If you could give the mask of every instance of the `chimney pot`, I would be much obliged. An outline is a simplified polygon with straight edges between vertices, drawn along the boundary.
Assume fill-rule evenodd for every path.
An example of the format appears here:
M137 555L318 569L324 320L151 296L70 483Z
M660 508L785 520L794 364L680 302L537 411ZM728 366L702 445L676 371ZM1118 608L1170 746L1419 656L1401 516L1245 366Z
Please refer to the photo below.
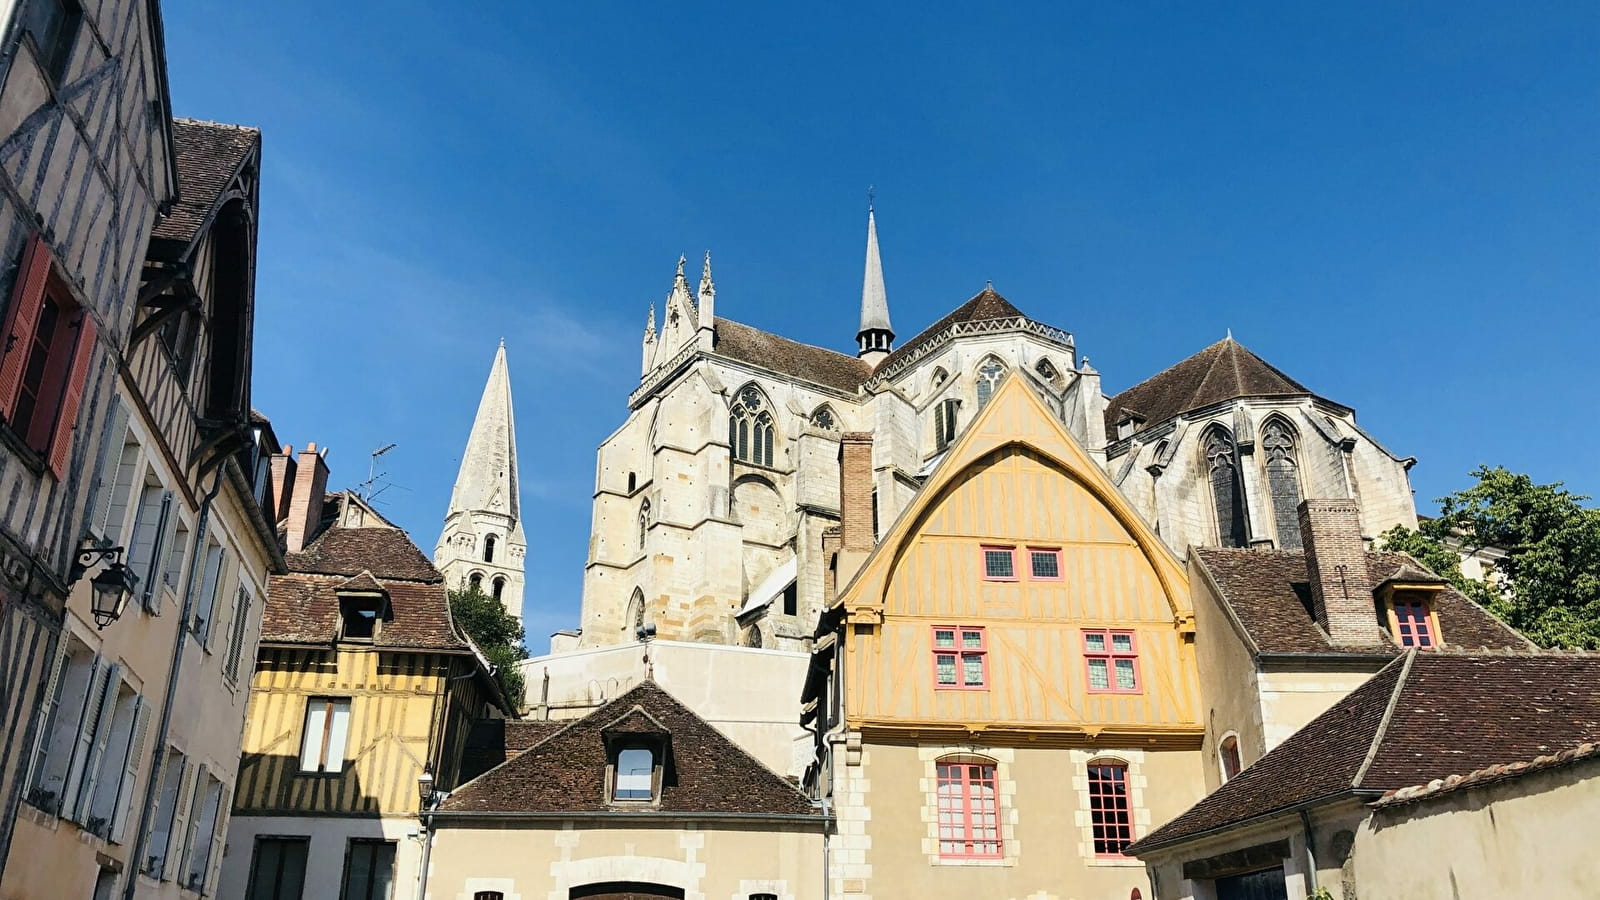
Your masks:
M286 551L292 553L299 553L315 538L321 517L329 471L323 456L317 452L316 443L310 442L300 454L295 467L293 493L289 499L286 528Z

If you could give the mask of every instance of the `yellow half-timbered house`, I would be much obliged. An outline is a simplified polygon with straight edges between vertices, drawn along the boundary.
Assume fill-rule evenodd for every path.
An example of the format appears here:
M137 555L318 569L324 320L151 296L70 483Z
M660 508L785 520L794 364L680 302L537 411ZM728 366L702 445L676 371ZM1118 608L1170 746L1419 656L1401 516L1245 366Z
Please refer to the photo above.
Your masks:
M1129 842L1183 809L1203 792L1198 688L1186 570L1127 502L1095 461L1018 375L1007 378L933 470L914 501L873 541L872 446L867 435L845 435L841 451L841 528L824 542L837 592L821 622L805 697L804 723L817 734L817 756L807 782L837 818L830 856L831 895L847 897L1129 897L1148 886L1142 866L1120 852Z
M451 619L443 578L408 537L352 494L323 495L328 469L314 444L292 459L288 451L272 460L277 507L288 511L284 523L289 574L272 578L246 720L235 804L221 876L221 897L257 896L319 898L414 896L423 854L419 831L419 777L428 772L436 790L451 791L459 782L467 735L476 720L504 715L510 707L487 663Z

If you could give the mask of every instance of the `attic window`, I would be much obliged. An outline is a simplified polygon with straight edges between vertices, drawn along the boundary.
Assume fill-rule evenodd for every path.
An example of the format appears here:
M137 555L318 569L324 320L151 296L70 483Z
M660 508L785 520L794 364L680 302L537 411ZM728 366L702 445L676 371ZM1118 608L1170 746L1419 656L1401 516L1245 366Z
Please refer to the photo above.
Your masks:
M1117 440L1129 437L1136 433L1145 422L1143 418L1133 414L1129 413L1117 421Z
M376 636L381 618L383 601L381 596L368 595L340 596L342 623L341 639L346 641L371 642Z
M654 798L655 753L651 748L634 746L621 749L618 754L612 796L613 800L634 801L647 801Z

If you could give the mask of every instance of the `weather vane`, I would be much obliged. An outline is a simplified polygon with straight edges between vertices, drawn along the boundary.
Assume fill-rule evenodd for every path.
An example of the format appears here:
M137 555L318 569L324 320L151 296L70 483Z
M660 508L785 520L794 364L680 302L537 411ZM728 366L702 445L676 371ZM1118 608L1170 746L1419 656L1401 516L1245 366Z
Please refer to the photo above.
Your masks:
M873 210L875 195L875 186L869 185L867 189L867 195L869 203L869 211Z

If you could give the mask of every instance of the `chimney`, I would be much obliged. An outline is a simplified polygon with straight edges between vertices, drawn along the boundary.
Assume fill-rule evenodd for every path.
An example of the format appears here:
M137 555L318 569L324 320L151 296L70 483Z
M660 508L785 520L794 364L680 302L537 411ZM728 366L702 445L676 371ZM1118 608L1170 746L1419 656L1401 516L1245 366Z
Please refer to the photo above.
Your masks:
M269 519L274 525L282 524L288 512L288 504L291 496L296 469L292 446L284 445L281 452L272 456L269 462L269 478L268 499L270 506L268 513Z
M870 433L853 432L842 434L839 455L841 521L838 560L835 576L838 588L847 585L875 545L873 498L872 448L873 440Z
M1332 644L1339 647L1379 645L1383 642L1375 614L1372 589L1361 532L1359 506L1353 499L1307 499L1300 504L1298 512L1315 618L1328 634Z
M312 441L299 455L292 492L288 502L286 548L289 553L298 553L314 539L321 517L329 472L323 455L326 451L318 452L317 445Z

